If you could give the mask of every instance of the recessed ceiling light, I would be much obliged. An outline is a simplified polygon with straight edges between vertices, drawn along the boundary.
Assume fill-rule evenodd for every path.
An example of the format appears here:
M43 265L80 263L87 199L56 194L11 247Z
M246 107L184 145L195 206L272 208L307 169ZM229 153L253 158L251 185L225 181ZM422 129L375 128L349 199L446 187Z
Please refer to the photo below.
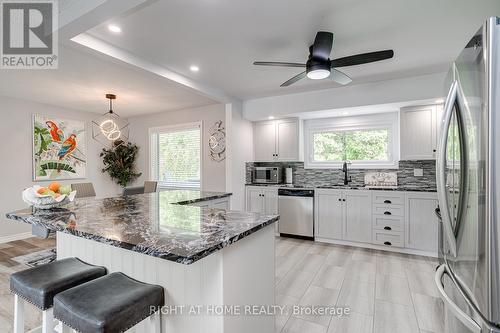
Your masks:
M435 100L435 102L436 104L440 104L444 102L444 99L439 99Z
M191 65L190 68L191 71L193 72L197 72L199 71L199 67L195 65Z
M340 115L345 116L349 114L349 112L345 111L344 111L340 113L342 114Z
M108 29L112 32L116 33L120 33L121 32L121 28L118 26L113 24L109 24L111 25L108 25Z
M268 119L270 120L272 120L276 117L272 116L269 116Z

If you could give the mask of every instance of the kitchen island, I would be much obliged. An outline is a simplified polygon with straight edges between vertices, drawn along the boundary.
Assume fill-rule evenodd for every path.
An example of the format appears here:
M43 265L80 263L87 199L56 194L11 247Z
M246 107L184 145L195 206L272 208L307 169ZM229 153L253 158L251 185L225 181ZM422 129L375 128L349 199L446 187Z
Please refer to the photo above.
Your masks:
M9 218L44 227L57 232L57 258L77 257L87 262L107 267L110 272L120 271L138 280L161 285L165 288L167 305L163 311L162 322L164 332L274 332L274 316L254 315L249 306L274 306L274 229L268 226L277 221L280 216L230 211L196 206L200 202L227 197L228 193L209 193L197 191L163 191L156 193L101 199L78 199L65 208L49 210L26 209L6 215Z

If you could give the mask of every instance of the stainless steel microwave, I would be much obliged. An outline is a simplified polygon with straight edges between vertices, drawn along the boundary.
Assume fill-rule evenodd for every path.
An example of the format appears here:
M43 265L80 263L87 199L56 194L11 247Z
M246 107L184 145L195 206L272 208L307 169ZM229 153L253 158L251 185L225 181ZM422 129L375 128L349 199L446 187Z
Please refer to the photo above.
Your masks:
M278 184L282 182L282 168L276 167L255 167L253 171L253 183Z

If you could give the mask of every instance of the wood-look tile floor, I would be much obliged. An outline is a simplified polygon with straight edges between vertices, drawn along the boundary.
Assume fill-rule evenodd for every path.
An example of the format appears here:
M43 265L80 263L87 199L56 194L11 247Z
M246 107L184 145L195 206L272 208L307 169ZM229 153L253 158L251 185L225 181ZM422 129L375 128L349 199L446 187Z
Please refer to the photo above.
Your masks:
M55 247L55 238L44 239L34 238L28 239L0 244L0 332L12 332L14 297L10 292L9 281L10 275L17 271L28 268L11 259L15 257ZM26 302L26 331L39 326L42 319L40 310Z
M443 329L443 306L434 283L434 275L438 259L432 258L350 247L324 244L286 238L277 238L276 249L276 303L290 307L296 305L304 306L311 305L346 307L350 308L350 314L346 316L312 316L297 314L289 314L276 317L276 333L293 333L297 332L328 333L441 333Z
M276 303L290 307L296 305L307 306L316 305L349 307L351 312L348 316L313 316L304 314L276 316L276 333L393 333L441 333L443 329L443 305L438 296L433 280L437 259L342 246L338 246L277 237L276 248ZM55 246L55 239L46 239L31 238L22 241L0 244L0 332L12 332L13 300L9 287L9 278L11 273L27 268L11 259L14 257L50 248ZM41 312L27 303L27 330L39 326L41 319Z

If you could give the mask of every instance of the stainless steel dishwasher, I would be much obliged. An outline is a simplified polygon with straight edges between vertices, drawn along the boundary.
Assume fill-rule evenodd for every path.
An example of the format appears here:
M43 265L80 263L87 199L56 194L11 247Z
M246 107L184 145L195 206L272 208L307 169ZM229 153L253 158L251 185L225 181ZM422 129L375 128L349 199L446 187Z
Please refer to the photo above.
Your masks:
M279 232L281 236L286 236L313 240L314 234L314 216L313 209L314 191L305 189L279 189L278 192L279 204L278 208L280 217L279 224Z

